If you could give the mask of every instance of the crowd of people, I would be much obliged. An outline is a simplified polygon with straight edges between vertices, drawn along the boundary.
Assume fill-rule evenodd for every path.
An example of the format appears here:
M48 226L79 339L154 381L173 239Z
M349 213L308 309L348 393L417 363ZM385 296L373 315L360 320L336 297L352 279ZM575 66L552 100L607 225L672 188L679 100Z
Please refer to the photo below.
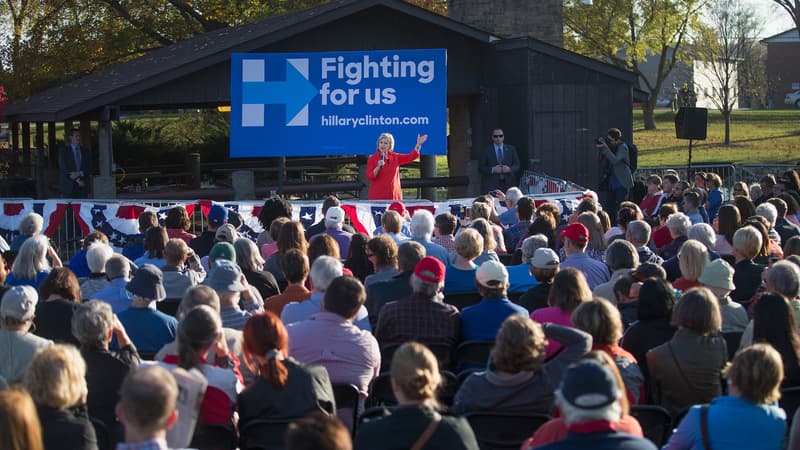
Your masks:
M689 184L673 172L646 177L647 192L619 204L612 219L593 195L586 195L567 219L555 204L537 204L514 187L476 198L460 217L417 209L413 216L399 200L389 205L373 237L353 231L338 198L329 195L322 204L323 220L307 228L292 219L292 205L283 198L267 199L259 217L265 231L254 241L238 234L236 218L218 204L208 211L208 229L196 236L189 232L192 221L183 206L171 210L162 226L150 211L139 216L140 235L117 253L99 230L85 236L83 248L65 266L42 233L42 218L33 212L24 218L0 269L0 449L161 449L191 446L209 449L207 430L223 427L244 447L266 437L258 431L266 422L286 424L275 439L288 449L478 449L483 437L468 419L477 412L551 417L520 444L522 449L655 449L636 417L637 405L658 405L675 418L676 430L664 445L667 449L718 448L767 449L800 448L799 422L776 405L782 388L800 387L800 176L791 169L777 178L767 175L754 186L738 183L728 194L719 175L698 173ZM458 361L459 345L466 342L484 344L486 361ZM394 398L379 413L369 410L381 382ZM357 393L355 402L343 401L347 387Z

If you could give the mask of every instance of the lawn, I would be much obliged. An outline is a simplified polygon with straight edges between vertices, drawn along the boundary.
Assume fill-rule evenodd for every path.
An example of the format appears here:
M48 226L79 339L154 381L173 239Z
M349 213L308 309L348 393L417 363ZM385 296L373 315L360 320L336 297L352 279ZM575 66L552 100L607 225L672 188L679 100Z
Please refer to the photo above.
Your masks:
M731 129L731 145L727 146L723 145L724 135L724 122L720 113L709 109L708 138L704 141L693 141L693 163L731 162L741 164L796 163L800 158L800 110L760 110L736 111L732 114ZM675 137L674 114L669 110L657 110L656 115L657 130L644 130L641 110L634 111L634 133L633 140L639 148L639 167L686 165L688 157L688 140L680 140Z

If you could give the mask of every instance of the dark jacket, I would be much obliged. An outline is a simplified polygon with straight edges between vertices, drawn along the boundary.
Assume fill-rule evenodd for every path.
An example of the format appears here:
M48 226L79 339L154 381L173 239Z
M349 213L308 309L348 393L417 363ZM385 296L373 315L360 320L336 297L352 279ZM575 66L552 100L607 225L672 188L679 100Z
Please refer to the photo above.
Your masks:
M205 257L210 253L211 249L216 242L216 231L206 230L197 237L193 239L189 244L189 246L199 258Z
M243 429L250 421L258 419L285 419L300 418L313 411L320 411L331 413L337 411L331 383L326 370L323 366L303 364L291 358L287 358L283 361L288 370L286 385L281 389L276 388L261 377L239 394L237 402L237 407L239 415L239 430Z
M392 450L407 450L412 447L429 425L433 417L433 413L431 409L414 405L395 408L391 415L364 423L358 429L353 447L356 450L371 450L375 449ZM441 421L422 449L429 450L438 449L445 450L478 450L476 438L467 420L462 417L443 416Z
M413 271L408 271L395 275L391 280L371 284L367 289L367 295L365 305L369 314L370 323L374 329L376 327L381 308L387 303L409 297L411 295L410 278Z
M281 292L279 288L278 283L274 276L268 271L263 271L242 270L243 273L248 283L249 284L257 289L263 299L266 299Z
M98 450L97 438L93 427L88 417L85 407L68 410L61 410L37 404L37 410L41 425L44 450Z
M76 346L80 345L76 338L72 335L71 321L74 309L78 304L64 299L57 299L48 301L40 301L36 308L34 323L36 327L35 334L41 337L52 340L59 343L68 343Z
M532 312L538 309L544 308L549 306L547 301L552 283L540 283L536 286L535 286L522 295L516 303L524 307L529 311Z
M664 407L674 415L695 404L707 403L722 394L721 371L728 359L726 340L721 336L701 336L689 330L679 329L670 341L649 351L646 356L650 377L650 384L654 401Z
M122 438L120 425L117 421L115 409L116 405L119 400L119 392L124 379L131 369L135 368L139 361L139 356L135 348L132 344L123 348L118 352L111 352L106 350L82 347L80 351L87 365L86 378L88 389L87 405L90 416L101 420L106 426L110 433L118 438Z
M791 237L800 235L800 228L783 217L778 217L776 221L774 228L779 235L781 239L781 243L784 245Z
M743 260L733 265L734 270L733 281L736 288L730 295L731 299L745 306L749 305L751 299L758 290L762 282L761 276L766 266L761 264L757 264L751 260Z
M646 355L648 351L670 340L677 329L671 325L671 321L669 317L653 319L641 320L633 322L625 332L621 342L621 346L635 357L645 378L649 379L649 374Z

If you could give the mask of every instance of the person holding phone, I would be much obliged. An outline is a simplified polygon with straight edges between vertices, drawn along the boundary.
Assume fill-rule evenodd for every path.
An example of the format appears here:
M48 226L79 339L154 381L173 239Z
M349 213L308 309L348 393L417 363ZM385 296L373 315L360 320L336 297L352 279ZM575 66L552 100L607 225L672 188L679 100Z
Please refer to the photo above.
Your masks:
M427 134L423 135L418 134L416 144L411 153L404 154L394 153L395 140L391 133L382 133L377 140L377 149L369 158L367 162L366 177L370 184L368 195L369 200L402 200L402 192L400 182L399 167L412 162L420 156L420 148L427 139Z

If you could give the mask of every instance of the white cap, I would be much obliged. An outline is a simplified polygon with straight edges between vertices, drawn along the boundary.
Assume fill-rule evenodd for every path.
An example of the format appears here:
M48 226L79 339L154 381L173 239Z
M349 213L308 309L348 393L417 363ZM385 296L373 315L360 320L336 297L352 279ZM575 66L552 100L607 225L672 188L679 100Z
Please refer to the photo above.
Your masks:
M498 287L497 282L502 288L507 286L509 278L508 272L505 266L499 262L492 260L490 260L483 263L477 270L476 275L476 279L481 285L492 288Z

